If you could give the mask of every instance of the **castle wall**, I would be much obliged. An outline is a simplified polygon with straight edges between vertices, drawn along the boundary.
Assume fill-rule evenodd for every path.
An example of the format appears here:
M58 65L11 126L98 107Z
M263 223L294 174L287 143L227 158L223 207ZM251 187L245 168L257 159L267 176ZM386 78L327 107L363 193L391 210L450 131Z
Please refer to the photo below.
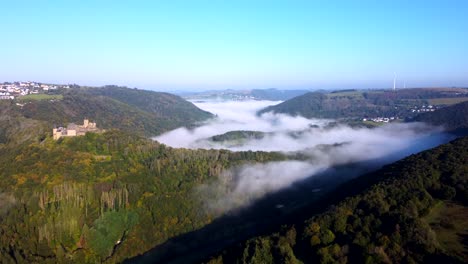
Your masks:
M61 137L66 137L83 136L88 132L98 132L103 131L96 127L96 123L91 122L90 123L88 119L84 119L83 125L77 125L73 123L69 124L66 129L64 128L54 128L53 131L53 139L57 140Z
M69 130L67 130L67 134L65 135L70 136L77 136L77 131L73 129Z

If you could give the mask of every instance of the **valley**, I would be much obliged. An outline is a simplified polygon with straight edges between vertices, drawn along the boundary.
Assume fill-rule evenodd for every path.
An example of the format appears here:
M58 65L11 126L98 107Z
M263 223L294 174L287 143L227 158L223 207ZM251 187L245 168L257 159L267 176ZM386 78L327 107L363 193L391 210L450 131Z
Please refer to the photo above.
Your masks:
M281 1L259 0L213 1L201 0L179 1L29 1L2 1L0 55L0 264L289 264L393 264L468 264L468 10L468 1L372 1Z
M4 263L25 262L54 263L58 261L81 263L105 262L152 263L181 263L235 259L236 246L260 235L264 236L284 230L283 226L300 225L309 218L327 211L329 206L362 192L382 179L380 168L406 157L411 161L416 153L445 144L463 135L466 128L466 102L441 108L402 122L394 122L370 128L338 119L309 118L281 113L258 113L279 101L197 101L192 104L172 95L119 87L85 88L81 87L57 92L63 96L38 100L25 99L22 106L5 101L0 104L1 171L0 194L2 198L0 254ZM89 132L79 137L52 138L51 127L54 123L74 122L83 115L101 121L105 132L99 133ZM459 250L448 250L460 258ZM453 146L462 145L458 139ZM181 121L186 127L178 127ZM465 228L459 222L457 228Z

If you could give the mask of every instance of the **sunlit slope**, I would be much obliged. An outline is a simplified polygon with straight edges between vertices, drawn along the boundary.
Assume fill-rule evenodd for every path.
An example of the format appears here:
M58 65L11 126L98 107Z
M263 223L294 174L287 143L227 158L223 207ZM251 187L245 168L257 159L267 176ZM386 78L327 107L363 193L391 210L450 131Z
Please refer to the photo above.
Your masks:
M10 105L10 110L25 118L44 121L51 127L55 125L66 125L71 122L81 123L84 118L88 118L96 122L99 128L108 129L118 129L147 136L153 136L181 126L192 126L198 122L211 118L211 114L198 108L191 103L186 101L179 97L171 94L131 89L119 87L106 87L102 88L76 88L62 91L63 95L62 99L20 101L25 106Z
M3 150L0 157L0 263L95 263L104 261L117 262L144 252L173 237L202 227L212 221L214 216L204 209L204 201L195 195L196 188L201 185L216 180L221 172L233 166L261 162L284 160L285 156L277 153L255 152L231 152L223 150L193 150L169 148L152 140L117 131L112 131L102 134L89 133L85 136L69 138L57 141L48 138L43 141Z
M169 122L176 126L185 126L214 117L209 113L198 108L190 102L184 100L178 96L172 94L161 92L157 92L145 90L130 89L122 87L111 86L107 86L96 89L89 89L85 90L87 94L106 96L137 108L142 111L147 112L152 114L162 121Z

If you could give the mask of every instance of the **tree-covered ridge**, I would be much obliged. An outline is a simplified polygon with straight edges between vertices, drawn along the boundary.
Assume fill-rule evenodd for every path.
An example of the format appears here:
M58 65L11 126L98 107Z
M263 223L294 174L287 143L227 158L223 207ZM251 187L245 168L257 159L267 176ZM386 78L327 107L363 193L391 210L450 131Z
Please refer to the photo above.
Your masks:
M395 91L376 91L352 90L338 91L330 93L316 92L311 92L291 99L277 105L267 107L259 112L259 114L268 112L281 113L292 115L300 115L309 118L334 118L361 119L367 117L397 117L404 118L416 115L411 111L417 107L430 104L430 100L437 98L465 98L468 94L468 89L402 89Z
M278 233L251 239L240 245L226 250L219 256L211 259L209 263L388 263L464 263L468 257L465 250L468 228L466 220L468 213L468 136L431 150L414 155L386 167L372 174L364 176L348 183L330 196L329 200L334 200L336 196L341 197L346 193L352 193L371 182L378 182L359 194L348 198L324 212L294 226L285 227ZM457 208L459 213L444 217L438 207L443 206ZM442 220L434 221L434 215L438 215ZM453 241L446 244L447 237Z
M163 120L175 122L180 126L189 125L213 117L211 113L202 110L193 105L192 103L182 99L178 96L169 93L132 89L128 89L124 87L110 86L106 86L95 89L85 89L86 93L94 95L99 95L109 97L139 109L146 112L152 113Z
M403 113L401 109L395 109L395 105L399 103L392 98L391 97L381 103L378 99L372 100L365 97L368 95L357 95L353 94L349 95L337 96L333 94L326 94L318 92L313 92L293 98L280 104L268 107L260 111L260 114L268 112L281 113L292 115L300 115L309 118L360 118L367 117L390 116L398 116Z
M468 101L448 107L440 109L434 112L428 113L423 113L417 116L410 121L425 122L431 124L440 126L444 126L446 129L462 133L468 133Z
M208 211L203 210L203 203L196 195L195 187L216 180L219 174L225 169L248 162L262 162L286 159L282 154L258 152L232 152L221 150L199 150L173 149L147 139L117 131L109 131L103 134L89 133L82 137L64 138L55 141L50 138L10 148L6 146L0 156L0 239L0 263L94 263L103 261L114 263L142 253L174 236L197 229L211 222L213 217Z
M61 100L36 100L22 101L23 106L13 105L14 109L19 115L29 119L44 121L51 127L55 125L65 125L70 122L81 123L84 118L88 118L96 122L100 128L109 129L118 129L147 136L154 136L163 132L183 126L192 126L199 122L209 118L213 115L198 108L194 105L177 96L165 93L124 88L124 87L111 87L98 88L76 88L58 91L64 95Z
M239 141L251 139L260 139L264 138L267 133L259 131L257 131L235 130L237 131L230 131L223 134L213 136L208 139L216 142L235 141Z

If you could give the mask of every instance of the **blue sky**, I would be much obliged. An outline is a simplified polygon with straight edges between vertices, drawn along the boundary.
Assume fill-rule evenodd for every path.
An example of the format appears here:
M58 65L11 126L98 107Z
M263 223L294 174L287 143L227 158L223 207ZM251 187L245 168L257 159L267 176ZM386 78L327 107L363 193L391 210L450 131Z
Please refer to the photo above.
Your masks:
M195 0L139 1L94 0L46 1L1 1L0 81L29 80L60 83L74 83L90 85L116 84L158 90L278 88L338 89L343 88L383 88L392 86L394 72L397 73L399 87L405 80L407 87L428 86L468 86L468 1L454 0L332 1L265 0L199 1Z

